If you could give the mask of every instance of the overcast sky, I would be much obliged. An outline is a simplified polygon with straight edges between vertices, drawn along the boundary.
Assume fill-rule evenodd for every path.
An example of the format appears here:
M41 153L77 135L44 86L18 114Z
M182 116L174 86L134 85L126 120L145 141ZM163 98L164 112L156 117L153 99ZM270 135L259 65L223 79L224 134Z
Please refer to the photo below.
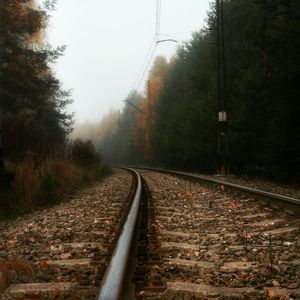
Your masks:
M73 103L70 110L75 112L77 121L97 121L113 107L122 108L122 101L132 89L137 88L143 92L147 71L141 81L138 76L144 74L141 71L155 34L156 14L156 0L112 0L108 1L98 0L57 0L56 11L52 12L52 16L48 31L48 40L52 46L68 45L65 54L54 67L57 76L63 84L64 89L73 89ZM160 39L172 38L180 42L191 39L191 33L202 28L209 5L210 0L162 0L160 34ZM175 53L177 45L171 42L157 44L154 56L163 55L169 58Z

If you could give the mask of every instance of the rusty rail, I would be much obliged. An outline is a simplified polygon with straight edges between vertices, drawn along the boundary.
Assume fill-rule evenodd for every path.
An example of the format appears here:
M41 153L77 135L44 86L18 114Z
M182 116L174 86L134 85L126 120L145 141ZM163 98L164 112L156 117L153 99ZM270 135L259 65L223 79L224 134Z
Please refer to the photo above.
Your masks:
M128 275L128 271L130 267L129 263L131 258L131 254L134 253L133 245L135 240L138 228L142 191L142 180L139 174L135 170L129 169L125 169L132 172L137 180L136 189L133 201L129 212L116 246L111 260L103 279L99 295L96 299L101 300L107 300L128 299L129 295L123 296L128 293L126 283Z
M134 167L137 169L142 169L164 173L183 176L191 178L196 179L210 183L219 185L223 185L225 187L239 191L244 192L255 195L256 196L260 196L266 198L272 199L289 203L296 205L300 205L300 199L295 198L278 194L265 191L235 184L205 177L200 175L185 172L155 168L145 167Z

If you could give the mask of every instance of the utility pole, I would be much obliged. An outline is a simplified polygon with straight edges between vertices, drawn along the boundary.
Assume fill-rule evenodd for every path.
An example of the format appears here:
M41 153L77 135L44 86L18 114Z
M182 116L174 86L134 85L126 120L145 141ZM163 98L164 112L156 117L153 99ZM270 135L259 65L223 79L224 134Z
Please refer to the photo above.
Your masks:
M151 103L151 89L150 80L148 80L147 85L148 85L147 88L148 93L147 97L148 99L147 103L148 107L147 122L147 149L149 165L151 166L152 164L152 156L150 144L150 133L152 125L152 120Z
M160 24L161 8L161 0L157 0L156 3L156 24L155 35L155 39L156 45L159 41L160 29Z
M221 175L225 175L228 171L227 153L226 144L227 121L226 100L226 76L225 53L225 48L224 25L224 4L223 0L216 0L216 16L217 42L216 41L217 48L217 84L218 106L218 119L219 123L218 128L218 160L217 173Z

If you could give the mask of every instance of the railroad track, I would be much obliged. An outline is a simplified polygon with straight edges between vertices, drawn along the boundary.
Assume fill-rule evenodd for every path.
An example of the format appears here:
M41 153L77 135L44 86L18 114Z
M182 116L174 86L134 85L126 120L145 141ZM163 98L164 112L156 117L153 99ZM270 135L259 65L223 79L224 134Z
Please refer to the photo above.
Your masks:
M99 291L99 287L110 260L128 211L135 186L131 175L125 171L120 171L106 179L100 184L85 190L80 194L69 200L51 208L14 220L9 220L0 224L0 299L95 299Z
M133 200L133 205L126 196L123 202L115 196L116 206L121 208L115 212L116 225L108 215L113 213L108 203L97 212L106 217L99 222L111 226L101 231L106 233L106 239L99 238L96 243L89 234L78 244L54 244L53 248L63 249L56 262L56 281L44 283L44 290L33 291L31 287L38 283L27 283L28 290L27 297L24 284L12 285L6 289L6 299L31 299L35 295L37 299L95 299L143 299L300 299L300 269L299 244L300 217L296 210L299 200L289 198L287 209L275 209L254 199L255 191L235 190L238 188L219 181L200 183L199 179L185 173L168 175L151 170L140 170L141 177L135 173L137 191L131 193ZM87 255L90 259L87 264L71 268L63 267L63 261L70 265L72 260L65 255L75 253L78 247L87 251ZM45 270L53 270L53 261L39 259L35 263L43 275ZM288 200L274 195L260 194L264 201L277 198L275 208L282 207L277 203ZM121 224L120 219L124 219L124 229L120 230Z
M209 182L205 177L205 186L201 178L185 173L160 174L155 171L140 171L152 192L148 200L151 205L151 217L148 221L149 229L148 240L156 240L158 243L149 243L147 259L140 260L140 275L137 280L136 297L143 299L295 299L300 298L299 282L300 278L300 218L296 211L299 200L289 198L287 203L285 197L259 192L257 197L255 191L213 180ZM264 203L276 199L275 209ZM263 203L256 200L255 197L263 198ZM286 211L282 208L288 203ZM280 206L279 201L285 201Z

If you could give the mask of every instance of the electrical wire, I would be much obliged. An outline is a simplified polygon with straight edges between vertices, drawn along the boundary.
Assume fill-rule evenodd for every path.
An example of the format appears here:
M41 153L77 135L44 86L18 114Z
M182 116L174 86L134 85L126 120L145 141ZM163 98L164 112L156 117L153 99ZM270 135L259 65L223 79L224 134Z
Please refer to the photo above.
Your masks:
M137 84L139 81L141 76L144 72L144 70L146 66L148 59L151 55L151 54L153 51L153 47L157 46L155 44L155 37L152 38L154 39L152 39L150 44L148 50L141 67L138 73L138 75L135 81L134 85L134 89L136 89Z
M137 85L136 90L139 90L140 86L141 83L143 78L144 78L146 71L148 70L151 63L153 59L154 54L157 46L155 42L155 45L150 56L148 61L145 67L141 77L140 78Z
M159 40L160 32L160 26L161 8L161 0L157 0L156 5L156 21L155 38L154 36L155 43L151 53L147 62L144 68L141 76L139 76L139 80L135 83L137 83L137 87L135 88L139 89L141 83L144 77L147 70L148 70L149 66L151 63ZM148 55L147 56L148 58Z
M139 90L140 86L145 75L145 74L149 68L149 67L152 62L155 51L157 47L157 43L159 42L160 32L160 27L161 7L161 0L157 0L156 7L156 23L155 34L152 40L150 45L143 63L134 84L134 90Z

